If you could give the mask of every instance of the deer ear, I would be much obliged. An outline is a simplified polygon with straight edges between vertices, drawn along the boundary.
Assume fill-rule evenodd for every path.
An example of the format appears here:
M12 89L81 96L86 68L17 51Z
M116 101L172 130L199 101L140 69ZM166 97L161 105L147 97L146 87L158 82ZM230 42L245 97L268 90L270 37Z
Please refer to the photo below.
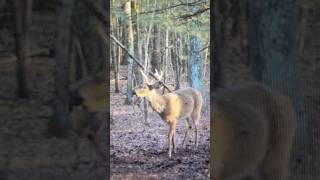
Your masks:
M148 84L147 86L149 89L150 90L154 89L154 87L155 86L151 85Z

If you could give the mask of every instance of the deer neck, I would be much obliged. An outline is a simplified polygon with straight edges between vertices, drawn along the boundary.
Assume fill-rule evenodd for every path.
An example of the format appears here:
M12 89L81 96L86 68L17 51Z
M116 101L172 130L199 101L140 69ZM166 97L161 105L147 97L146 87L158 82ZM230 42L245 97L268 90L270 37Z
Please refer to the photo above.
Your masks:
M158 93L154 93L152 96L148 96L147 99L150 102L152 109L158 113L162 113L164 110L166 106L166 103L164 97Z

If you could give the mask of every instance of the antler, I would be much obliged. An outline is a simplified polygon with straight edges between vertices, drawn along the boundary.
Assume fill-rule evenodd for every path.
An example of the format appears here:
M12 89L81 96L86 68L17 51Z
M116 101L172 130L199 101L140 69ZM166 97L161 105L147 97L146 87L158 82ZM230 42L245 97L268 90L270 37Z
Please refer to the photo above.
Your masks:
M147 76L143 71L143 70L140 69L141 74L142 74L145 79L145 80L148 84L149 80Z
M157 70L156 68L155 71L157 73L154 74L157 79L160 80L162 79L163 73L164 72L160 71L160 75Z

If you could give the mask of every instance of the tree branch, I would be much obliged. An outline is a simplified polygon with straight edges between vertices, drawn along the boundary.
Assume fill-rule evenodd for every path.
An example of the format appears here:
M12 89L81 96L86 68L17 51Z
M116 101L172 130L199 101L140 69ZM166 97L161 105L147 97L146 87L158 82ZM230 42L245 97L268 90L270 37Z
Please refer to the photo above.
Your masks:
M157 12L161 12L171 9L181 6L190 6L200 4L205 2L207 1L200 1L202 0L194 2L188 3L183 3L170 6L160 9L153 10L151 11L147 11L139 13L139 15L144 14L152 13Z
M194 17L192 16L196 16L205 12L211 8L203 8L205 9L200 9L196 11L196 12L191 14L187 14L179 16L179 18L188 19Z

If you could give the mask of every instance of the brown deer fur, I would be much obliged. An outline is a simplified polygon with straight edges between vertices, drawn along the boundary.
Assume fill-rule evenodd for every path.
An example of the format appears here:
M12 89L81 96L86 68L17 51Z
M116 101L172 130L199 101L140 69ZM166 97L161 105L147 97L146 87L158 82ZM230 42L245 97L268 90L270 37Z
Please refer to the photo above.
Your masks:
M83 80L70 86L70 88L72 95L75 99L81 99L80 103L75 105L81 105L86 109L91 112L105 112L109 110L108 106L109 102L107 86L106 77L104 71L96 76L90 77Z
M259 83L251 82L235 87L219 90L213 94L213 103L211 111L213 114L211 133L211 146L212 150L211 161L211 174L213 180L261 179L262 180L288 180L288 167L290 156L290 151L293 141L296 124L294 110L291 102L289 98L270 89Z
M70 111L71 126L72 130L77 134L75 145L77 149L78 138L85 134L88 138L95 149L99 154L99 155L104 156L102 151L101 151L99 135L103 128L104 123L98 118L99 113L105 113L108 115L109 108L108 107L109 99L107 93L105 73L101 73L97 76L89 77L82 80L81 81L70 86L71 94L71 113Z
M175 153L175 146L174 137L177 123L178 119L185 119L186 121L187 128L183 142L183 147L184 147L190 131L191 127L190 118L194 121L195 127L195 140L196 146L198 145L199 135L199 124L200 114L202 106L202 97L201 93L197 90L191 87L182 89L169 93L162 95L156 91L158 83L153 83L147 82L138 86L134 89L133 93L139 97L146 97L150 103L153 110L159 114L162 119L170 125L168 137L169 153L168 153L170 158L172 154L172 149Z

